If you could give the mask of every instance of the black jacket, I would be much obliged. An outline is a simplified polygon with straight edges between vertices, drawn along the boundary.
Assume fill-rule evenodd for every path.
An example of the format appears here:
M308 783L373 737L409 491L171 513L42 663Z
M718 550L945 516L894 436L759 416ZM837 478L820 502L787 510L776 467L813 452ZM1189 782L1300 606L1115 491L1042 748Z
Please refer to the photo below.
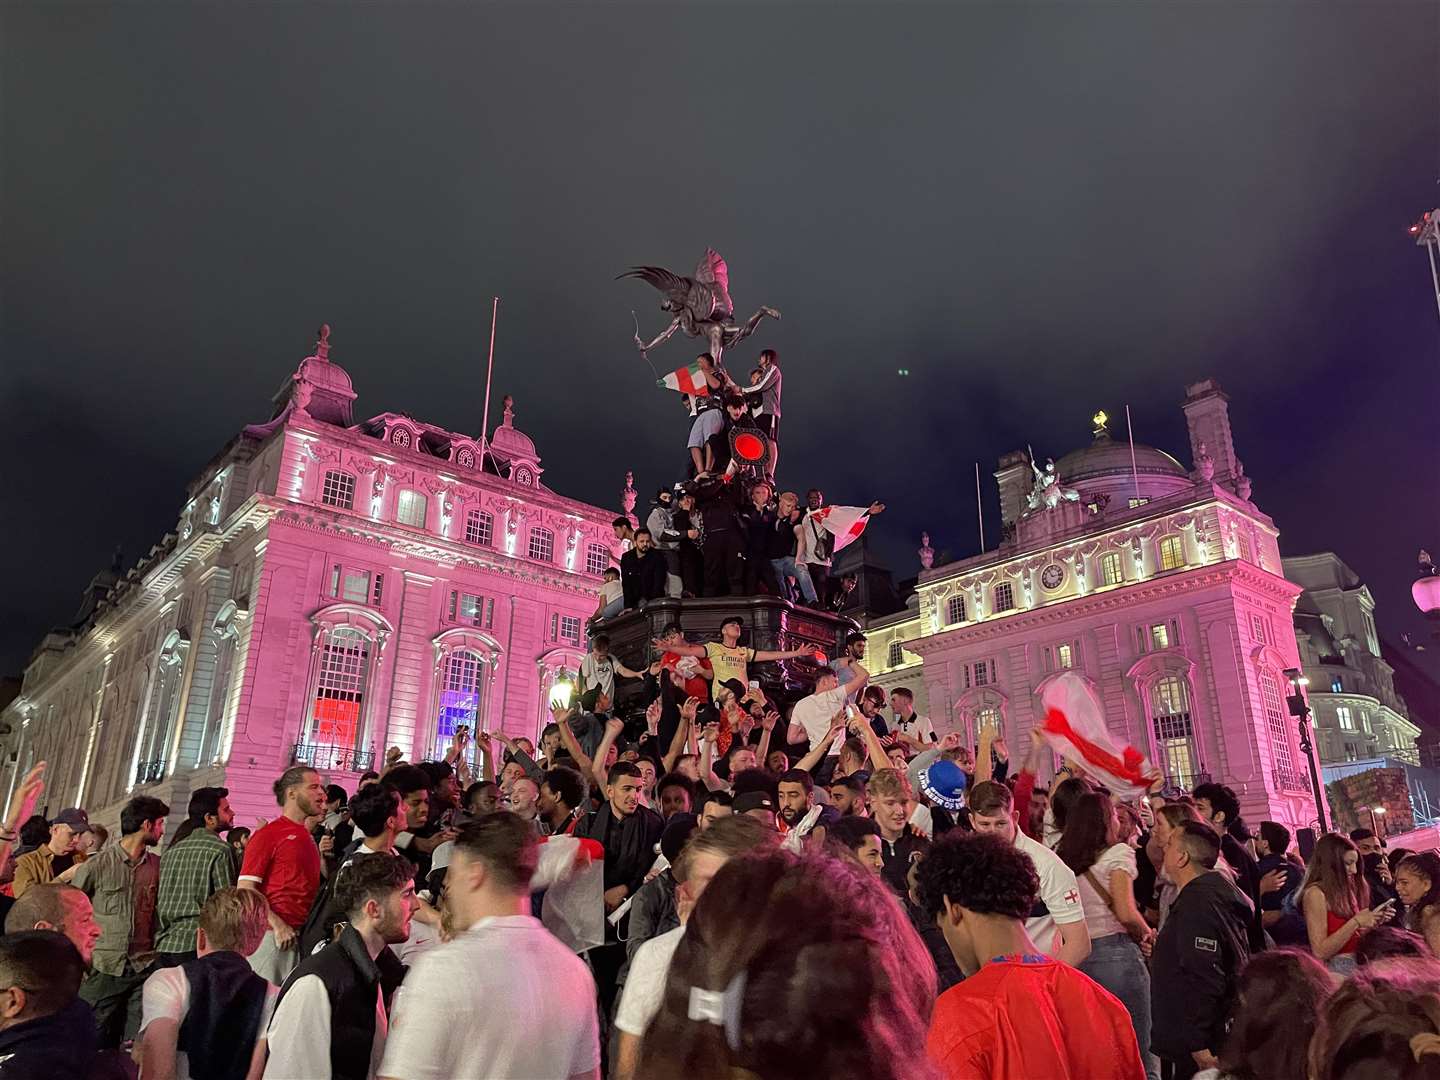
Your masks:
M0 1033L0 1079L11 1080L105 1080L127 1076L116 1052L97 1053L98 1040L93 1010L88 1004L78 998L57 1013L18 1024Z
M633 548L621 557L620 568L624 604L626 608L638 608L643 601L665 596L667 575L667 565L664 555L657 549L652 548L643 555Z
M1195 878L1179 892L1156 939L1151 958L1152 1009L1151 1051L1169 1060L1189 1062L1191 1053L1204 1048L1217 1054L1224 1043L1230 1015L1237 996L1238 977L1250 954L1248 939L1254 912L1249 899L1223 874L1212 871Z
M1261 900L1262 919L1266 912L1281 912L1281 918L1266 930L1277 946L1309 948L1308 934L1302 913L1297 909L1285 910L1285 899L1299 888L1304 874L1304 868L1283 855L1270 854L1261 858L1258 863L1258 872L1262 878L1277 869L1285 871L1285 881L1280 890L1262 895Z
M614 816L610 802L606 801L601 807L579 823L573 835L598 841L605 849L603 879L603 888L607 891L623 883L627 888L627 896L634 896L643 885L645 876L655 859L655 848L665 827L660 814L642 805L626 818L618 821ZM619 940L620 929L606 921L606 941ZM628 914L622 923L628 932Z
M908 824L903 834L893 843L881 837L881 845L883 865L882 878L901 899L908 897L907 877L910 866L920 858L930 848L930 841Z
M1262 922L1260 884L1261 874L1257 860L1241 842L1228 832L1223 832L1221 840L1221 852L1227 862L1235 870L1237 877L1236 883L1251 903L1252 917L1247 929L1248 946L1252 952L1262 951L1268 946Z
M405 974L405 968L387 945L373 962L363 941L353 926L347 925L338 939L317 953L302 960L286 981L275 1006L278 1011L286 995L297 980L308 975L318 975L325 987L331 1008L331 1027L328 1033L316 1032L315 1037L329 1039L333 1080L368 1080L376 1014L376 988L378 984L388 1014L394 994Z

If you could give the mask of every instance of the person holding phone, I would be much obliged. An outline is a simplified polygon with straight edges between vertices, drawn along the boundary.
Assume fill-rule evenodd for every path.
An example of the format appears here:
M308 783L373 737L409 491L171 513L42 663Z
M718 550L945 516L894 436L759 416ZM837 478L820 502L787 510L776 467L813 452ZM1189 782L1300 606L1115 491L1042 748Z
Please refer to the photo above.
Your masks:
M1311 951L1334 972L1343 976L1352 973L1356 967L1355 951L1363 934L1378 925L1383 925L1393 917L1395 906L1393 899L1370 908L1370 893L1361 865L1360 854L1355 844L1342 834L1323 835L1317 842L1301 886L1301 900Z

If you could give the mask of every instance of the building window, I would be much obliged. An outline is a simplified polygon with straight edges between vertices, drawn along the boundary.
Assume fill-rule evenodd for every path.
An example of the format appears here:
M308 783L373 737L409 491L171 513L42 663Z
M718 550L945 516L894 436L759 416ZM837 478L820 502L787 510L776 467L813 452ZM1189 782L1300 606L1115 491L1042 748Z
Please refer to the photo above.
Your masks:
M1128 501L1128 508L1134 509L1149 503L1150 499L1147 497L1131 497Z
M398 447L406 448L410 447L412 440L409 430L402 427L397 427L392 430L390 437L391 444Z
M348 627L336 627L326 631L321 653L319 675L308 742L317 747L339 750L354 750L360 747L362 710L368 677L369 641L358 631Z
M473 735L480 728L481 702L484 686L484 659L474 651L458 650L447 656L440 695L435 742L432 751L434 760L442 760L453 741L458 726L467 725ZM473 750L473 740L467 748L467 753Z
M1102 556L1100 564L1102 585L1115 585L1121 583L1124 579L1122 556L1117 552L1111 552Z
M553 560L553 534L550 530L542 528L533 528L530 533L528 550L529 556L533 560L549 562Z
M1260 685L1266 721L1272 745L1277 776L1280 787L1290 789L1303 788L1303 781L1295 767L1295 761L1291 751L1288 728L1282 706L1279 685L1273 675L1266 672L1260 675Z
M902 664L904 660L902 644L898 641L892 641L889 646L887 661L889 667L893 668Z
M1153 686L1150 694L1153 727L1158 757L1163 764L1166 778L1182 787L1192 787L1198 771L1191 716L1188 685L1185 679L1175 674L1160 679Z
M354 508L355 477L343 471L330 470L324 474L322 489L322 504L349 510Z
M1160 570L1167 571L1185 566L1184 546L1182 537L1172 534L1162 538L1159 544Z
M610 550L603 545L597 544L591 544L587 546L586 565L586 570L588 574L599 576L609 567L611 560Z
M1367 710L1363 709L1359 711L1361 730L1367 734L1373 734L1370 715Z
M993 611L997 613L1014 609L1013 586L1007 582L996 586L993 595Z
M1074 667L1074 650L1071 644L1061 644L1056 649L1056 660L1059 667L1063 669L1070 669Z
M487 546L492 543L493 533L493 516L488 512L477 509L472 509L467 512L465 524L465 539L468 543Z
M1250 618L1252 638L1256 643L1263 644L1268 643L1268 637L1266 627L1266 622L1263 616L1256 614L1252 614Z
M574 616L562 616L560 620L560 639L571 643L578 644L580 638L581 624L581 618Z
M1368 648L1372 655L1381 656L1376 626L1373 616L1368 610L1362 613Z
M407 489L399 492L397 503L396 519L399 523L418 528L424 528L426 523L428 500L422 493Z
M992 676L993 672L992 669L993 661L983 661L973 664L973 671L974 685L978 687L987 685L993 681Z
M1149 626L1149 639L1150 647L1155 650L1162 650L1170 647L1171 639L1169 627L1162 623Z
M1002 726L1002 718L1000 710L993 706L983 706L975 712L976 730L977 741L980 733L988 728L994 732L997 737L1003 737Z
M1357 745L1347 740L1344 744L1344 749L1345 761L1352 762L1359 760L1359 751Z
M966 601L963 595L957 594L948 598L946 610L946 625L960 624L966 620Z
M364 604L368 602L370 595L370 575L368 571L348 569L339 564L333 564L331 570L329 596L349 602Z
M1244 561L1248 562L1252 561L1252 549L1250 540L1247 534L1241 531L1237 538L1238 542L1239 558Z
M1331 679L1331 692L1339 694L1344 692L1343 677L1336 675Z
M1336 716L1337 724L1341 730L1348 731L1357 731L1351 709L1347 706L1337 706L1336 711Z
M457 590L452 590L449 595L448 618L451 623L461 623L478 627L489 628L493 625L493 599L467 593Z

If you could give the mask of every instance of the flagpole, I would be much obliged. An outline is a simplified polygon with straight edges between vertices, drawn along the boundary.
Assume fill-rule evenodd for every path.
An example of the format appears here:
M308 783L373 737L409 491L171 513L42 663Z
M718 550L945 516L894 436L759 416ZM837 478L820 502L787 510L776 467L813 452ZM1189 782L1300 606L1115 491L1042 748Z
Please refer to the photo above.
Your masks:
M982 554L985 550L984 524L983 517L983 505L981 495L980 463L976 461L975 468L977 507L980 551Z
M483 472L485 459L489 445L489 430L488 419L490 403L491 385L496 327L498 316L498 296L492 298L492 323L489 342L486 383L481 434L481 455L478 469Z
M1136 462L1135 445L1133 435L1133 426L1131 420L1130 408L1127 403L1125 408L1127 423L1127 432L1132 463L1132 475L1135 491L1135 499L1140 500L1140 491L1138 481L1138 467Z

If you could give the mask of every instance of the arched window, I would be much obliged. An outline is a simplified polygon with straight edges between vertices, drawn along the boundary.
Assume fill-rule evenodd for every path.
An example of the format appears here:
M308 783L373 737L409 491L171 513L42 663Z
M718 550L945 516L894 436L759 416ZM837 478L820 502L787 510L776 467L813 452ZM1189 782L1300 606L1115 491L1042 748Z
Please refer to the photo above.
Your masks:
M356 478L347 472L336 470L329 470L324 475L322 487L322 504L345 509L353 509Z
M1192 724L1190 691L1188 681L1180 675L1170 674L1157 679L1150 688L1150 706L1157 756L1169 782L1187 789L1194 786L1199 769Z
M1159 545L1159 554L1160 570L1166 571L1186 566L1183 538L1175 533L1161 538Z
M952 625L966 622L966 602L963 594L955 594L948 598L946 610L946 625Z
M421 493L410 489L400 490L397 498L396 519L401 524L423 529L426 524L428 505L428 499Z
M548 529L537 527L531 530L529 539L528 552L530 559L547 562L553 561L553 533Z
M318 679L306 741L314 751L349 753L358 749L363 733L363 708L368 690L371 642L357 629L347 626L337 626L322 630ZM311 758L316 767L330 767L335 754L327 753Z
M489 512L478 509L471 509L467 512L465 524L465 538L468 543L487 546L492 543L493 535L493 517Z
M1122 556L1117 552L1108 552L1101 559L1101 585L1113 585L1121 583L1124 579Z
M486 660L478 652L467 649L457 649L444 658L435 736L431 754L433 760L443 760L460 725L468 726L473 738L467 749L467 757L473 760L475 743L472 735L480 728L484 714L483 699L486 686Z
M1272 747L1274 768L1277 786L1284 790L1307 790L1307 781L1296 767L1295 757L1291 747L1289 729L1284 710L1278 681L1269 671L1263 671L1259 679L1263 708Z
M234 601L227 601L217 614L212 630L212 638L216 654L210 695L196 763L200 767L223 759L224 738L238 633L237 619L241 611Z
M166 773L170 746L181 704L181 686L190 642L177 630L172 630L161 644L154 667L141 738L137 747L135 784L151 783L162 779Z

